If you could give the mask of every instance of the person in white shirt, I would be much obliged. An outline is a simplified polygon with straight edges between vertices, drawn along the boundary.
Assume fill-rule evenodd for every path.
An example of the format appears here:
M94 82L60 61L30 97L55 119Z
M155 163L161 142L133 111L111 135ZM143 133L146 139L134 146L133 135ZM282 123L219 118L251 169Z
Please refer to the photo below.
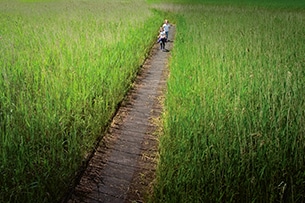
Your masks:
M170 25L168 20L165 20L163 26L161 27L163 27L166 34L166 38L168 42L169 41L168 36Z
M160 47L162 51L165 51L166 34L166 33L163 27L161 27L160 30L158 37L158 42L160 43Z

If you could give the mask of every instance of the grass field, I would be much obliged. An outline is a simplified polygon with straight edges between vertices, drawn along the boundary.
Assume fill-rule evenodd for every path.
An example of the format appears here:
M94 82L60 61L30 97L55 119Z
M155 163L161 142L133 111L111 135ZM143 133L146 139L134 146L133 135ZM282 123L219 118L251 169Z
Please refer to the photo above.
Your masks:
M147 2L155 4L164 4L162 5L169 4L177 4L181 5L186 6L193 4L200 5L205 5L205 6L209 5L226 6L251 7L272 8L276 8L276 9L280 8L299 9L303 10L305 6L305 2L301 0L288 0L290 1L284 0L147 0Z
M57 202L67 190L82 162L97 140L102 135L118 104L124 96L156 37L159 26L163 20L158 13L150 9L145 1L137 0L122 1L114 0L34 1L0 0L0 148L0 202Z
M305 140L304 136L305 104L304 91L305 81L305 27L305 2L299 0L283 1L270 1L171 0L165 1L145 0L0 0L0 187L0 202L58 202L73 180L75 174L99 137L101 137L118 104L124 96L151 46L155 42L157 30L165 17L176 24L177 34L169 65L170 71L163 118L163 133L160 137L160 158L151 202L304 202L305 174Z
M246 1L244 5L232 2L228 5L223 5L223 1L199 1L203 4L175 4L173 8L162 7L176 14L177 35L170 65L170 75L165 103L164 122L164 134L160 139L160 154L155 191L151 202L304 202L305 174L305 129L303 124L305 120L304 88L305 84L305 48L305 30L303 25L305 21L304 7L296 6L305 4L297 0L295 5L276 1L267 3Z

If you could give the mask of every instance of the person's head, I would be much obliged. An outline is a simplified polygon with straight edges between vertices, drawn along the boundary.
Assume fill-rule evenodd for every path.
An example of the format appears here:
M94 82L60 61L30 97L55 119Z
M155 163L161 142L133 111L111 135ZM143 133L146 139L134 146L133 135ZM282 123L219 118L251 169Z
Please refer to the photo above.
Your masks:
M165 20L165 24L168 24L168 20L166 18Z

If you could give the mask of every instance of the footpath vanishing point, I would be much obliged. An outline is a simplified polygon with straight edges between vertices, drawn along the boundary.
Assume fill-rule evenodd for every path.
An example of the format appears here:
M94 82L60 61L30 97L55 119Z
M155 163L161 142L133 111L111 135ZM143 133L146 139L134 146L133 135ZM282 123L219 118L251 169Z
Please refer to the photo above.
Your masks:
M157 127L156 122L160 116L162 111L162 107L160 101L166 87L166 81L168 74L167 64L170 53L173 47L173 41L176 27L172 26L169 33L169 38L171 41L166 43L166 52L160 50L159 44L155 44L152 49L148 58L145 62L138 77L135 82L134 87L129 93L127 97L122 103L109 128L108 132L100 142L88 164L78 184L74 189L67 201L69 203L112 203L135 202L144 202L151 189L151 185L155 175L156 160L158 139L155 133Z

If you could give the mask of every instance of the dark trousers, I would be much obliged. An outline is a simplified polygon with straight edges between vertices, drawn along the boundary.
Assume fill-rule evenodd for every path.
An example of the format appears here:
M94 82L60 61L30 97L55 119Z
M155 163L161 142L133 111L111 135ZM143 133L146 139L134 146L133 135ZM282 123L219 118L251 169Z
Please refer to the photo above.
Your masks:
M161 49L165 49L165 46L166 38L162 38L160 41L160 45Z

